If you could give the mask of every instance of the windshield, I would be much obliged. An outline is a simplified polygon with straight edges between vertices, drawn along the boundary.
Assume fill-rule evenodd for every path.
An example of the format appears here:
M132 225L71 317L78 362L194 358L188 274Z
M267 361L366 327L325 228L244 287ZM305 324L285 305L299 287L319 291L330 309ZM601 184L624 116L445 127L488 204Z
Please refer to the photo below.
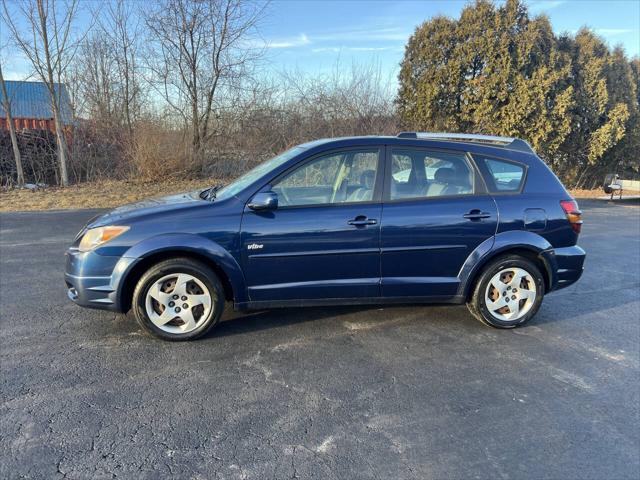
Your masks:
M249 185L265 174L281 165L296 155L302 152L306 148L298 146L290 149L258 165L216 192L216 199L223 199L236 195Z

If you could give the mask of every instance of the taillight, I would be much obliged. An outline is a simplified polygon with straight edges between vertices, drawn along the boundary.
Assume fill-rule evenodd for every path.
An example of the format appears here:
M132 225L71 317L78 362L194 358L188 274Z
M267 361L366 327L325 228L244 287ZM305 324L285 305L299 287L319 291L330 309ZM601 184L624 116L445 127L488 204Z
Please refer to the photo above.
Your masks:
M580 234L581 228L583 222L581 218L582 213L579 209L577 202L574 200L565 200L560 202L560 204L574 232Z

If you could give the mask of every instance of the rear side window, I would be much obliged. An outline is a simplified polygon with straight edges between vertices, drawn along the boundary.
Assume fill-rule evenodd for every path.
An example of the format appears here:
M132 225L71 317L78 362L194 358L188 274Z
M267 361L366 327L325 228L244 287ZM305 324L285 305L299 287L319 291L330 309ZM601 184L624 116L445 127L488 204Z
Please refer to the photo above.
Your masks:
M493 193L510 192L517 192L521 190L525 175L525 169L524 165L482 156L475 156L477 160L483 163L488 173L489 179L489 188Z
M412 169L412 159L410 155L399 152L394 151L392 158L392 174L394 182L408 184Z
M466 195L474 194L475 176L465 154L461 152L449 152L412 148L393 148L391 154L391 173L389 195L390 200Z

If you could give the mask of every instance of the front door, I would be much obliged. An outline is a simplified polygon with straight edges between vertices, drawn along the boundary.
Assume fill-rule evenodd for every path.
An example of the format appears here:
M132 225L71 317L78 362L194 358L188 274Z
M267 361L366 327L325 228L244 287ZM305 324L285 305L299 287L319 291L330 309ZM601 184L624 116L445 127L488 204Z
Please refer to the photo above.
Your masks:
M382 297L448 297L456 294L459 284L458 273L471 252L484 241L494 236L497 224L497 209L493 198L484 192L484 185L470 160L464 152L393 147L389 153L387 186L382 216L383 220L381 236L381 273Z
M243 268L251 301L275 301L313 299L338 299L378 297L380 293L379 235L380 231L383 148L362 147L329 152L316 156L293 168L262 189L274 191L278 197L278 208L270 211L254 211L246 207L243 215L241 240Z

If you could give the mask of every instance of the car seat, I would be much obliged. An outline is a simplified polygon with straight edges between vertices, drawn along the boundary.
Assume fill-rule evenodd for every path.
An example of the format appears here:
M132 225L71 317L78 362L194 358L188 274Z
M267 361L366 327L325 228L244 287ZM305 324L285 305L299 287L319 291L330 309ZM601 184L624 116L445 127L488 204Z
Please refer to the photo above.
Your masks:
M349 202L368 201L372 199L373 190L375 181L376 173L374 170L365 170L360 177L360 184L361 186L357 188L348 196L347 201Z

